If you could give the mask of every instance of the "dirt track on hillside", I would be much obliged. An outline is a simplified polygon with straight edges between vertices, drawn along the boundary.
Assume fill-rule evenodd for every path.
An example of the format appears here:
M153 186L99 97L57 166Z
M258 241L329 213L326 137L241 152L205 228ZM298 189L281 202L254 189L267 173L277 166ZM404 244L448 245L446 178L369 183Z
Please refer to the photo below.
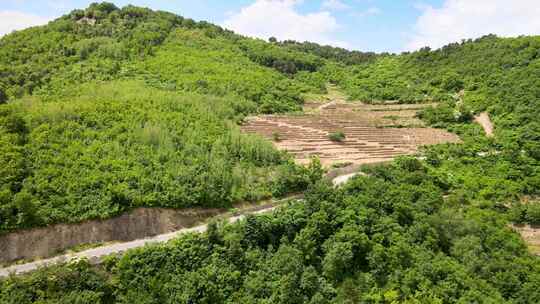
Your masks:
M533 254L540 255L540 226L521 225L519 226L513 226L514 229L519 232L523 239L527 244L530 250Z

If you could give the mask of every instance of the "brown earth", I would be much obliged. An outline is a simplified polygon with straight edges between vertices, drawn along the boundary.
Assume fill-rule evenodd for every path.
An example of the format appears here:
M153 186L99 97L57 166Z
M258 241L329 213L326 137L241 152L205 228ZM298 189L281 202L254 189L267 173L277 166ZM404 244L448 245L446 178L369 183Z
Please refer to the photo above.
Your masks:
M23 230L0 235L0 266L15 263L21 263L56 256L78 246L100 247L92 251L98 251L102 248L122 248L124 242L133 242L139 240L138 244L143 244L150 238L191 228L212 218L224 218L268 210L288 200L301 198L302 194L292 194L283 199L279 200L268 199L255 203L244 202L235 204L231 210L212 208L214 209L192 208L179 210L162 208L139 208L114 218L103 220L91 220L74 224L58 224L45 227Z
M130 241L107 244L77 252L71 252L46 259L38 259L32 262L24 261L0 269L0 279L8 276L26 273L34 271L40 268L62 263L84 259L88 260L91 264L98 264L102 262L105 257L112 255L121 255L127 251L145 246L167 242L177 238L181 235L189 233L204 233L208 228L208 224L200 224L193 227L194 219L199 219L200 216L205 219L212 214L202 210L190 210L196 212L186 221L182 221L178 226L173 224L169 223L170 217L166 216L159 216L153 219L154 226L162 226L168 228L177 227L181 229L170 232L163 233L158 235L141 238ZM233 223L240 221L250 214L255 215L271 212L278 208L282 205L292 200L298 200L302 198L302 194L295 194L281 200L273 200L263 201L257 205L247 204L240 204L236 205L239 209L229 212L220 214L214 218L224 222ZM144 220L147 213L154 214L158 214L164 211L175 218L177 214L187 211L179 211L160 209L139 209L138 211L142 212L142 224L146 223ZM98 225L97 229L100 229L99 225L106 225L107 223L94 221L93 224ZM38 248L33 247L29 250L37 252ZM84 224L70 225L75 228ZM136 217L141 215L136 212L132 216ZM184 225L190 225L190 228L184 227ZM21 233L17 232L12 235L18 235ZM141 230L144 226L136 229ZM86 231L80 230L81 234ZM50 227L43 229L50 229ZM51 233L55 231L48 231Z
M494 127L489 115L487 112L482 112L477 116L475 117L475 121L482 126L486 134L486 136L491 137L493 136L493 133Z
M532 253L540 256L540 225L513 225L512 227L519 233L527 245L528 245L529 249ZM522 204L540 204L540 197L536 196L532 196L526 195L527 196L522 196L520 200Z
M191 227L204 220L222 213L226 210L218 209L187 209L179 210L156 208L140 208L115 218L104 220L92 220L77 224L59 224L46 227L19 231L0 236L0 263L5 263L23 259L32 259L50 257L69 248L83 244L96 244L114 241L129 241L178 230L182 228Z
M513 228L520 233L520 234L529 247L529 249L533 254L540 255L540 226L520 225L518 226L517 225L513 226Z
M259 134L273 141L277 148L293 154L297 162L303 164L308 163L313 156L318 156L323 164L327 166L338 163L366 164L387 161L401 155L410 155L416 153L420 146L451 142L460 142L459 136L440 129L426 128L421 120L416 117L417 111L431 105L425 104L409 104L405 105L395 104L367 105L360 103L348 103L341 101L333 101L323 105L319 103L306 103L303 115L266 115L248 118L247 123L241 127L244 132ZM334 142L329 139L329 134L340 131L347 136L342 142ZM277 135L278 141L274 140Z

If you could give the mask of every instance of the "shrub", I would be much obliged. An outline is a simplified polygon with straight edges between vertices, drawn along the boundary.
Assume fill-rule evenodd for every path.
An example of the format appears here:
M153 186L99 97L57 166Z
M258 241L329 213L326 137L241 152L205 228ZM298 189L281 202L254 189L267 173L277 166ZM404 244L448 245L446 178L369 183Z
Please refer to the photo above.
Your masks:
M463 89L464 85L462 78L457 73L453 72L449 72L443 77L442 82L442 86L444 90L449 91L457 92L462 89Z
M345 140L346 136L343 131L337 131L339 132L334 132L329 134L329 136L328 136L331 141L338 142L343 142Z
M7 101L7 97L6 93L5 93L3 88L0 85L0 104L2 104L6 102Z
M529 224L534 225L540 225L540 203L536 202L538 203L531 203L527 206L526 215L526 219Z

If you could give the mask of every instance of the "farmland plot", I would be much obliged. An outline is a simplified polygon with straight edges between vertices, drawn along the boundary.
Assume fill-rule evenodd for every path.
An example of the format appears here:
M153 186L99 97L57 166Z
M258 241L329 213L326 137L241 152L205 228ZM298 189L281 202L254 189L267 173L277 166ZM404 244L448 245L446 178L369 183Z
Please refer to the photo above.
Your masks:
M425 127L421 120L415 117L418 110L431 105L384 104L380 105L367 105L359 103L333 102L322 106L318 103L306 103L304 115L267 115L248 118L247 123L241 127L244 132L259 134L273 141L276 147L293 154L297 162L302 164L309 162L311 157L318 156L325 167L341 163L363 164L386 161L402 155L410 155L416 153L420 146L451 142L455 143L460 141L458 136L443 130ZM331 134L342 133L345 137L341 140L333 140Z

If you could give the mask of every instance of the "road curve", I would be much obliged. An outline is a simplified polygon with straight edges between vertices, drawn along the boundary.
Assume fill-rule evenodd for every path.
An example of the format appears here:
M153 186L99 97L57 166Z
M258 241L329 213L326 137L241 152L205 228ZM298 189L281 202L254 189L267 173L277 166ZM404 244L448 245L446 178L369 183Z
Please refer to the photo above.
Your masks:
M158 235L153 237L126 242L108 245L91 249L76 253L62 255L55 257L19 265L15 265L0 269L0 278L7 277L12 274L16 275L31 272L43 267L61 263L83 259L87 259L94 264L99 264L103 257L113 254L120 254L128 250L135 248L142 247L148 244L163 243L175 238L183 234L192 233L201 233L207 231L207 224L203 224L195 227L182 229L174 232ZM230 217L226 219L229 223L237 222L243 219L248 214L259 214L273 212L279 206L268 206L268 207L242 215Z

